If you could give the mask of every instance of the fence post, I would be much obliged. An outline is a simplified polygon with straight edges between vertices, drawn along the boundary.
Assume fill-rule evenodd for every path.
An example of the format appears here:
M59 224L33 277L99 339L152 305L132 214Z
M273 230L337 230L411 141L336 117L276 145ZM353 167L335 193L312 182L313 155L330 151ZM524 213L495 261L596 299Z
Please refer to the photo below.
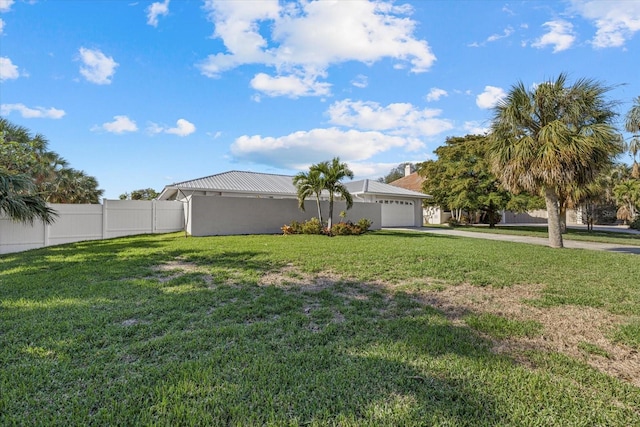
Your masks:
M106 239L107 237L107 215L108 211L107 206L107 198L103 199L102 212L102 239Z
M43 240L43 247L45 247L49 246L49 240L50 226L47 222L43 220L42 222L43 224L43 229L44 233Z
M151 212L152 218L152 233L156 234L157 226L157 204L156 206L157 201L155 199L153 200L152 201L152 208Z

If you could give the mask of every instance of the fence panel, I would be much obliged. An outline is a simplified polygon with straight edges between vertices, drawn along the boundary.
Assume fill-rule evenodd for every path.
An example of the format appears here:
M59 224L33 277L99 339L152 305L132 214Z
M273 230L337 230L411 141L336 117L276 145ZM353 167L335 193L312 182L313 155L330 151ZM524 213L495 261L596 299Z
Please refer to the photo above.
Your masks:
M140 201L104 200L102 205L70 204L52 204L51 207L59 213L54 224L47 225L37 220L33 225L17 223L6 218L0 218L0 254L17 252L41 247L87 240L94 240L139 234L156 233L163 233L182 230L184 226L184 203L173 201Z

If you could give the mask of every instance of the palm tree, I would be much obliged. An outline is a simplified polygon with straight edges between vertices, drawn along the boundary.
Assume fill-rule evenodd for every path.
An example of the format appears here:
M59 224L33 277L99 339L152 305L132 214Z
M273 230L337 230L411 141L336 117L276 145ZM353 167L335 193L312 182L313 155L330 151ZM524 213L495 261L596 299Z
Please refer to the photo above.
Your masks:
M354 175L346 163L341 163L339 158L335 157L331 162L325 161L311 167L310 170L317 170L320 174L322 180L324 184L324 189L328 191L329 201L329 206L328 229L331 230L332 224L333 207L335 195L345 200L347 210L353 206L353 200L351 195L347 188L342 184L341 180L347 177L353 179Z
M0 214L6 215L14 221L32 224L37 217L48 224L52 223L57 215L55 211L48 207L44 199L34 192L36 187L33 182L27 175L21 174L9 174L5 169L0 169Z
M314 195L316 199L319 220L321 224L323 220L320 201L320 197L324 187L324 182L318 169L310 168L309 172L301 172L295 175L293 179L293 183L297 189L297 196L299 208L303 211L305 210L304 202L306 198Z
M567 76L561 73L555 81L546 81L529 91L521 81L513 86L507 96L495 107L492 125L491 144L488 155L492 170L499 178L506 189L513 192L528 191L540 194L544 197L548 215L549 243L551 247L563 248L560 215L560 201L573 189L582 187L594 181L600 171L610 165L614 157L623 152L623 144L612 123L615 114L613 103L605 101L604 96L611 88L591 79L581 79L567 87Z
M640 165L635 158L640 151L640 95L634 101L634 105L629 111L626 116L625 129L629 132L633 134L629 142L626 146L633 159L633 163L632 174L633 178L640 179Z
M614 196L619 205L621 205L616 216L620 219L632 221L636 217L638 208L640 205L640 180L634 179L628 179L616 185L613 190Z

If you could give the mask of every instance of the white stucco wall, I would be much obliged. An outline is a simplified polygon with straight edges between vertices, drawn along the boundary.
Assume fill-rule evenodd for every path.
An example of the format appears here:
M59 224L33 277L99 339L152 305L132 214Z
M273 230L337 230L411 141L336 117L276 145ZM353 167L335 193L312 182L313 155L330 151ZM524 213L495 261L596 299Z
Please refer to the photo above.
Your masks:
M306 212L298 210L297 199L284 199L212 196L193 196L189 198L187 231L194 236L246 234L279 234L283 225L296 221L302 222L318 216L315 201L308 200L305 204ZM372 229L381 229L381 212L380 205L375 203L357 203L348 211L345 219L355 222L361 218L366 218L373 221ZM340 221L339 213L346 208L344 202L335 202L333 219L334 223ZM322 202L323 217L328 216L328 202Z

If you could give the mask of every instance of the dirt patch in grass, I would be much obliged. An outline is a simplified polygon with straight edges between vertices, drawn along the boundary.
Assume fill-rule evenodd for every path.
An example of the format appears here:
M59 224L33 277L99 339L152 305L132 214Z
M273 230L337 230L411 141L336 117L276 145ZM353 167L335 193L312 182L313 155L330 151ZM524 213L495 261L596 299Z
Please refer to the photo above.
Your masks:
M620 325L625 323L629 319L596 308L567 305L541 308L529 305L525 301L538 299L544 287L537 285L518 285L502 288L480 287L464 284L421 294L424 302L439 309L455 324L464 324L464 316L470 313L478 314L489 313L509 319L525 321L535 321L544 325L541 336L511 338L503 340L492 339L495 352L512 354L525 364L524 351L533 349L559 352L583 360L595 368L640 387L640 353L633 348L614 342L609 338ZM600 351L586 351L585 348L594 348Z
M258 284L261 286L272 286L289 289L298 288L307 291L319 291L334 287L337 283L341 283L345 280L337 274L329 273L325 273L317 275L302 272L292 264L288 264L279 270L268 272L261 277Z
M567 305L555 307L534 307L526 302L539 299L543 290L543 285L516 285L502 288L482 287L462 284L454 286L439 286L437 290L411 292L415 300L438 309L456 325L466 326L464 319L469 314L491 314L518 321L536 321L543 325L542 334L532 337L513 337L506 339L487 338L493 342L493 351L509 355L525 365L532 366L525 354L527 350L538 350L559 352L584 361L593 367L610 375L640 387L640 353L631 347L614 342L609 338L620 325L628 322L628 317L615 315L600 309ZM261 278L260 285L281 287L306 291L321 291L329 288L338 295L350 299L367 299L372 291L382 290L391 294L398 289L398 285L382 282L364 284L354 283L332 273L313 275L301 272L294 265L288 265L281 270L269 272ZM387 303L392 300L385 298Z
M204 267L197 265L197 264L185 261L178 258L156 266L152 269L159 273L162 273L152 277L162 283L167 282L188 273L197 273L202 274L203 280L209 285L213 285L213 278Z

